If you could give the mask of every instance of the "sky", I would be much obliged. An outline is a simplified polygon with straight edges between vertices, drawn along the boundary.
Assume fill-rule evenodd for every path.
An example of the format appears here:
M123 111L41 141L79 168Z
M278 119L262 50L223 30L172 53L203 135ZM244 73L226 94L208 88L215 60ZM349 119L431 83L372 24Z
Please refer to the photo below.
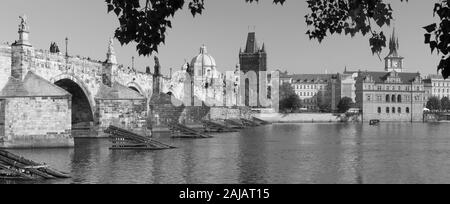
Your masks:
M384 62L372 54L369 45L369 37L358 35L353 38L342 35L335 35L327 38L320 44L314 40L310 40L306 34L307 28L304 17L308 12L306 0L287 0L284 6L274 5L271 0L262 0L258 3L248 4L243 0L206 0L206 9L202 15L193 18L186 6L173 18L173 28L168 31L165 45L161 46L158 54L163 72L167 74L169 69L179 70L186 60L190 61L194 56L198 55L200 47L205 43L209 54L215 58L219 71L233 70L239 60L238 56L240 48L245 46L248 31L256 31L257 39L260 44L265 43L268 54L268 70L286 70L291 73L335 73L344 71L345 67L350 70L384 71ZM49 49L51 42L56 42L61 50L65 49L64 37L69 37L69 54L105 61L109 39L119 24L115 14L107 14L105 0L2 0L0 8L0 43L12 42L18 38L17 29L20 15L27 14L30 28L30 41L36 49ZM429 47L424 44L424 31L422 27L437 21L433 16L434 3L439 0L411 0L407 3L402 3L398 0L388 0L394 9L395 27L400 43L400 53L405 59L405 68L411 72L420 72L424 74L435 74L440 57L435 53L431 54ZM118 62L126 66L131 66L133 55L135 58L136 69L145 70L146 66L154 67L153 57L139 57L133 43L122 47L116 39L115 46ZM384 31L391 34L393 27L383 27ZM382 54L383 59L388 53L387 48Z

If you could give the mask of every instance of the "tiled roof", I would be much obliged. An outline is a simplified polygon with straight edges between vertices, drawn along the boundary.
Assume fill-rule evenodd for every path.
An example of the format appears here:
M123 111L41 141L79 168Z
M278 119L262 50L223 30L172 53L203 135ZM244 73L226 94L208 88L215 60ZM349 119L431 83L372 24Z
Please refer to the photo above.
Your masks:
M119 100L128 99L135 100L146 99L144 96L137 92L119 83L115 82L114 82L112 86L112 87L107 86L102 84L95 98L98 99L121 99Z
M333 76L337 76L333 74L294 74L296 75L291 75L290 78L292 78L293 82L306 82L310 83L321 82L327 82L333 78Z
M40 97L47 96L45 97L58 96L70 96L71 94L65 90L53 84L37 75L32 72L28 72L26 76L23 81L19 79L17 79L10 77L8 81L5 86L0 93L0 98L17 97Z
M362 77L364 77L371 76L375 82L376 83L384 83L386 80L389 75L390 77L391 72L361 72L358 74ZM399 72L398 75L402 81L404 83L413 81L418 76L420 76L420 73L411 73Z

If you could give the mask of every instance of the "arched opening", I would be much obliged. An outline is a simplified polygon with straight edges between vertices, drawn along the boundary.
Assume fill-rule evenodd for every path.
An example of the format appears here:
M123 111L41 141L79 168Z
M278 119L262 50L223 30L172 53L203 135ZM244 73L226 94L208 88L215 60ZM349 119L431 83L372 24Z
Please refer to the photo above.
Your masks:
M130 86L129 88L133 90L138 93L140 93L140 92L136 87Z
M69 79L62 79L55 82L55 85L59 86L67 91L72 94L72 123L73 129L83 128L90 127L94 120L92 109L91 105L88 98L82 88L78 84L73 81Z

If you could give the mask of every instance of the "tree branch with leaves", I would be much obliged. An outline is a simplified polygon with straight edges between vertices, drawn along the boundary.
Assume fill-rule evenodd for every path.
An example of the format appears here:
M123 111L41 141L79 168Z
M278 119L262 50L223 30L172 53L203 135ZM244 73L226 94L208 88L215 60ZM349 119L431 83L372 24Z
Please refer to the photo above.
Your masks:
M387 37L382 30L383 26L390 26L393 19L393 10L390 4L383 0L307 0L308 7L310 12L305 16L305 21L309 28L306 33L310 39L315 39L321 42L329 35L340 34L349 35L352 37L359 33L365 36L370 34L369 43L372 53L377 55L381 59L380 54L386 46ZM183 9L187 2L188 8L193 16L201 15L205 8L205 0L106 0L107 8L107 12L113 12L118 18L120 26L115 30L115 36L123 46L132 42L138 43L136 47L139 55L147 56L158 52L158 47L165 43L166 36L168 28L172 28L172 19L177 12ZM442 59L439 64L438 68L446 79L450 76L450 0L440 0L440 3L436 3L433 12L439 16L440 22L424 27L427 33L425 35L425 43L430 45L431 51L437 50L442 55ZM274 4L278 4L283 5L287 0L273 0ZM258 2L258 0L244 0L248 3ZM409 0L399 0L406 3Z

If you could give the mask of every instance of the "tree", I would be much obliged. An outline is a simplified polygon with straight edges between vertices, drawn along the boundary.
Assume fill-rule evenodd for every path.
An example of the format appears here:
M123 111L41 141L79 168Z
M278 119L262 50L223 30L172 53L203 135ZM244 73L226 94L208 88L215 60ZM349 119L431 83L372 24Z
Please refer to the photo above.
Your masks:
M345 97L341 99L337 107L339 112L342 113L343 113L347 112L350 108L354 107L354 103L352 99L348 97Z
M441 99L441 108L444 110L450 110L450 99L447 97L445 97Z
M294 112L300 109L302 106L300 98L299 99L298 95L290 95L290 96L280 101L280 110L283 112Z
M316 39L320 42L329 35L342 34L353 36L359 33L365 36L371 34L369 41L372 53L379 56L382 50L386 45L387 38L381 28L386 25L389 26L393 18L393 11L390 4L383 0L308 0L307 2L310 13L305 16L306 24L311 28L305 33L312 39ZM158 46L164 43L167 29L172 27L172 23L169 17L174 17L175 13L182 9L187 1L188 7L194 17L202 12L205 8L205 0L146 0L142 5L140 0L106 0L107 8L108 13L113 12L117 15L120 25L115 32L115 37L119 40L122 45L132 42L137 42L137 50L140 55L148 56L154 52L158 52ZM425 37L425 43L430 45L431 51L437 50L439 54L442 53L442 59L438 67L445 79L449 77L450 73L450 0L439 0L441 3L436 3L433 12L440 17L440 21L439 26L435 23L425 27L426 32ZM282 4L287 0L272 0L276 4ZM258 0L245 0L246 3L258 2ZM403 2L409 0L399 0Z
M438 99L440 98L434 97L430 97L427 103L426 107L431 110L441 110L441 100Z
M301 108L302 104L301 105L301 100L297 94L295 92L291 84L285 83L281 85L280 90L280 111L285 112L290 112L295 111Z

